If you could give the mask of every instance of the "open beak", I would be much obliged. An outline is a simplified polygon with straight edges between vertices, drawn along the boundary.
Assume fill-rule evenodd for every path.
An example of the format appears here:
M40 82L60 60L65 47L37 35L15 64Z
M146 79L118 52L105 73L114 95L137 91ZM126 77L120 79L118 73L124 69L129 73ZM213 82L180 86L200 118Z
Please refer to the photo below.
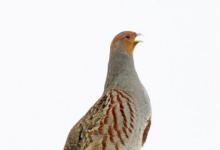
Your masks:
M144 42L142 40L136 39L140 36L142 36L142 34L141 33L137 33L136 36L134 43L135 47L138 43Z

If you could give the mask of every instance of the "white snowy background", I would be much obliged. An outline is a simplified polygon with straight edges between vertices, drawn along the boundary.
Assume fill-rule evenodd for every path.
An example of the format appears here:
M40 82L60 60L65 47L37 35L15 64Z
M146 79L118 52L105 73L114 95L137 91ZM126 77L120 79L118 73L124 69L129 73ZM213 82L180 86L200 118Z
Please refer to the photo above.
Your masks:
M148 91L151 100L153 111L153 117L152 126L146 143L142 150L220 150L220 19L220 0L112 0L108 1L100 0L63 0L40 0L36 1L22 0L0 0L0 150L62 150L68 133L71 128L87 111L101 95L106 75L109 50L109 46L113 37L118 33L125 30L131 30L144 34L141 38L144 42L137 46L134 53L136 69L142 82Z

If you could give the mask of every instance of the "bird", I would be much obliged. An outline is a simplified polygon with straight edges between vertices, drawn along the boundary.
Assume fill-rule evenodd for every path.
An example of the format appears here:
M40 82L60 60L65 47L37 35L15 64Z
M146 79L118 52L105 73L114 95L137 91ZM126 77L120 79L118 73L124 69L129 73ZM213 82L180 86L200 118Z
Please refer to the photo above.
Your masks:
M89 110L72 128L69 133L63 150L140 150L145 142L151 125L151 106L149 97L137 74L134 63L133 54L135 47L140 41L136 40L136 38L139 34L133 31L123 31L116 35L111 42L110 51L107 74L103 92L101 96Z

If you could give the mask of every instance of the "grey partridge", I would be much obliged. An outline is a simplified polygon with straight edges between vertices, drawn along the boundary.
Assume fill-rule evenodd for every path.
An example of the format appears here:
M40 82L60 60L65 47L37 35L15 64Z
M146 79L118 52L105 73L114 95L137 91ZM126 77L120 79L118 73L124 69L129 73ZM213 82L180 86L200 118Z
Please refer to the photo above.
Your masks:
M146 139L151 123L151 107L149 98L145 89L139 79L134 66L133 55L133 51L138 41L135 40L138 34L131 31L124 31L115 36L111 44L107 76L104 91L101 97L79 121L74 125L69 134L63 150L140 150Z

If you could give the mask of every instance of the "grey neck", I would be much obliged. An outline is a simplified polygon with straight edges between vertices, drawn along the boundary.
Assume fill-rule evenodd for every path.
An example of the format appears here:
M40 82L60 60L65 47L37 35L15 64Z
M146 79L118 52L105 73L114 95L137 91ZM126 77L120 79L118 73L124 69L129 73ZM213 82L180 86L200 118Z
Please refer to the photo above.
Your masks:
M116 87L119 88L128 89L128 91L130 87L135 85L139 83L140 83L136 72L135 69L133 58L134 57L129 55L123 50L118 49L120 50L111 51L110 55L108 67L108 71L105 86L105 90Z

